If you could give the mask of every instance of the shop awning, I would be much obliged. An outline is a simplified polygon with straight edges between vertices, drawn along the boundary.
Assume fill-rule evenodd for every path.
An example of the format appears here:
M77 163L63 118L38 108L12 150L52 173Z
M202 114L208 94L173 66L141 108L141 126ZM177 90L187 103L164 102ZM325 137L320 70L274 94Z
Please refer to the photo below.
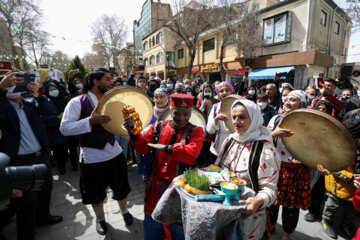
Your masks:
M288 73L295 68L293 67L295 66L288 66L284 67L268 68L256 69L252 69L252 70L249 75L249 79L274 79L275 74L278 73ZM281 79L285 79L287 77L283 76L282 75Z

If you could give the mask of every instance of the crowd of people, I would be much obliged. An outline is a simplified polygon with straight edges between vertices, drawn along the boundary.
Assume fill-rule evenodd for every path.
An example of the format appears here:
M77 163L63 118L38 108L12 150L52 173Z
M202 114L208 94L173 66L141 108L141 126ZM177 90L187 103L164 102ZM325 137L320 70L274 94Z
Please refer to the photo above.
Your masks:
M281 81L275 74L274 80L263 86L248 85L248 73L235 84L225 81L206 82L200 74L193 81L186 79L177 82L170 78L165 80L155 77L140 76L135 79L135 67L130 76L111 76L107 68L99 68L86 75L84 79L70 70L67 83L42 76L38 83L29 83L25 92L14 92L17 83L23 80L13 72L9 72L0 79L0 150L11 157L10 165L15 166L45 163L48 169L43 190L35 192L29 191L11 199L6 209L0 211L0 229L16 214L17 228L17 239L35 240L36 227L45 224L55 224L62 221L62 217L50 215L52 183L52 170L56 169L60 175L66 174L66 163L69 158L72 171L79 171L80 189L83 204L90 204L96 216L96 231L102 235L108 233L103 204L108 186L113 191L113 197L118 203L126 225L133 224L133 218L127 207L127 197L131 190L128 180L127 163L136 163L145 185L144 214L144 239L185 239L182 226L157 223L151 216L157 203L174 178L190 168L205 167L213 164L228 169L247 182L248 187L253 189L257 195L246 200L246 217L242 224L246 239L269 239L277 222L280 205L282 206L283 240L290 239L298 224L300 209L308 211L304 219L309 222L321 221L325 233L336 240L340 230L343 237L360 239L360 232L356 233L360 225L360 174L360 157L346 169L332 173L319 164L316 169L311 169L300 162L286 148L282 139L293 135L292 130L279 127L281 120L292 111L302 108L311 108L330 115L340 121L349 129L356 143L360 144L360 86L354 87L346 76L341 76L336 79L326 78L322 90L310 85L301 90L294 88L290 83ZM134 123L131 118L124 119L124 125L130 136L115 136L100 125L112 121L111 117L96 113L98 103L107 91L120 86L129 86L138 88L150 98L154 105L153 117L149 125L138 135L133 134ZM233 94L244 96L231 105L231 117L220 112L221 103L228 96ZM206 122L206 129L190 124L190 119L193 106L201 111ZM168 108L171 112L171 121L157 121ZM231 119L235 132L231 132L225 123Z

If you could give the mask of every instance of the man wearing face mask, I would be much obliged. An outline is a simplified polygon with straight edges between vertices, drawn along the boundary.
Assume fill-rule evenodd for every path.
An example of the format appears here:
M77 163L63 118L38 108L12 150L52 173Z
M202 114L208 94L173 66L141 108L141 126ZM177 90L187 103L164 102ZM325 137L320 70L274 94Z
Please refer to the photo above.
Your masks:
M148 95L152 100L154 96L154 91L158 88L158 84L156 79L152 78L148 80L148 88L146 92L147 96Z
M21 100L21 96L22 92L14 92L16 85L21 79L15 77L15 73L9 71L0 82L0 128L2 135L0 142L0 151L11 157L10 165L14 166L40 164L43 163L47 165L48 171L45 178L44 190L36 192L24 192L21 198L11 200L11 204L15 209L17 216L17 240L31 240L35 239L35 234L36 224L40 225L45 224L55 224L64 220L59 216L51 216L49 209L51 197L52 183L52 176L51 167L49 163L49 157L50 149L45 126L38 113L38 110L33 103ZM27 88L33 97L38 100L39 96L37 83L32 82L27 85ZM40 107L42 101L38 101Z
M268 126L267 125L272 117L276 115L276 113L274 109L271 105L268 104L268 96L264 93L259 93L261 94L257 95L257 99L256 102L260 109L263 117L264 122L264 126Z

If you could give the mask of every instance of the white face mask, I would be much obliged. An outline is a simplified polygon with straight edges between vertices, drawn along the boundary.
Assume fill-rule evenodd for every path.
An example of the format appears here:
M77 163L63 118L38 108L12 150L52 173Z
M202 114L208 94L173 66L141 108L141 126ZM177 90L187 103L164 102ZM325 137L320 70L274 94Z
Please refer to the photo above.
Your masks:
M49 95L53 97L57 97L59 95L59 91L60 90L56 89L51 91L50 90Z
M255 94L255 90L250 90L247 92L251 95L254 95Z
M20 92L13 93L14 90L16 86L12 86L14 87L10 87L7 92L6 95L7 98L11 100L14 100L20 98L22 93Z
M286 101L286 97L282 97L282 102L285 103Z
M360 98L360 91L357 91L357 94Z
M263 110L267 107L267 103L265 102L258 102L257 105L261 108L259 109Z
M208 96L211 97L212 95L212 93L210 92L204 92L204 96Z
M30 102L30 103L34 101L34 98L23 98L24 101L29 102Z
M283 88L279 88L280 94L282 92Z
M83 84L81 83L79 83L75 85L77 89L82 89L83 88Z

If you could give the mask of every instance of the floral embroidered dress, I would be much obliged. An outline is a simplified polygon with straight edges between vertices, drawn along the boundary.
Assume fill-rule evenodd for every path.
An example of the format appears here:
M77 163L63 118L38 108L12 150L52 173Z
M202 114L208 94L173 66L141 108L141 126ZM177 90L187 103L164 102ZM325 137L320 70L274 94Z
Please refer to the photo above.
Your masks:
M258 171L259 192L255 195L264 199L264 206L254 214L249 216L242 222L244 231L247 238L253 240L262 239L266 228L266 208L273 204L276 198L277 184L280 166L280 159L272 142L266 141L261 141L264 143L260 159ZM235 173L238 177L243 179L247 182L247 186L251 188L251 184L249 172L249 159L252 146L254 142L240 143L242 142L235 142L232 146L228 153L222 160L218 159L217 164L223 168L226 168ZM224 146L230 139L230 137L225 140Z
M294 157L286 148L280 137L274 141L276 148L280 155L281 161L281 167L279 179L278 184L278 196L275 204L284 206L292 208L294 207L298 207L304 210L308 209L310 203L311 191L310 186L311 178L310 173L310 169L294 158ZM272 131L276 128L275 123L277 123L286 115L281 114L273 117L268 124L268 128Z

